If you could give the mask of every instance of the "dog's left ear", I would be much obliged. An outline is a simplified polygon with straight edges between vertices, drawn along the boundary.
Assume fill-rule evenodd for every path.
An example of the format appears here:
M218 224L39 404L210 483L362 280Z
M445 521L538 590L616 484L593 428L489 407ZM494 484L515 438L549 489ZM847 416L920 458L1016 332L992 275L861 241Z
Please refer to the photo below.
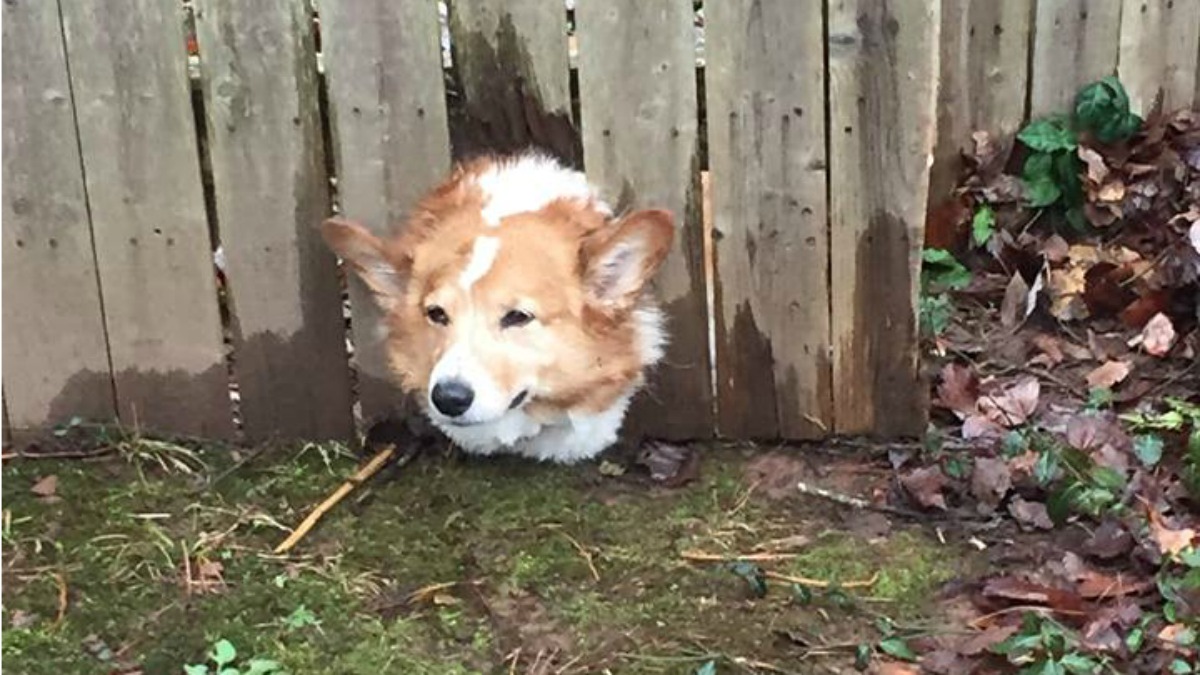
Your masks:
M613 309L627 309L633 306L642 290L655 274L670 250L674 239L674 219L670 212L663 210L640 210L626 216L586 241L583 246L584 282L589 299L602 306Z

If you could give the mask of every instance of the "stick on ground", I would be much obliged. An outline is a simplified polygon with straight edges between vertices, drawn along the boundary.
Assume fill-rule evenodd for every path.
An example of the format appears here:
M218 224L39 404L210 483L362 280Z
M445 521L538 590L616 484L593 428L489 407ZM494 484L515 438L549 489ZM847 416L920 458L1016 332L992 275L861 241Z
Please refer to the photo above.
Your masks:
M281 543L274 550L274 554L282 554L294 547L315 525L323 515L334 507L360 484L366 481L379 471L396 453L396 445L388 445L364 465L332 494L314 508L307 518Z

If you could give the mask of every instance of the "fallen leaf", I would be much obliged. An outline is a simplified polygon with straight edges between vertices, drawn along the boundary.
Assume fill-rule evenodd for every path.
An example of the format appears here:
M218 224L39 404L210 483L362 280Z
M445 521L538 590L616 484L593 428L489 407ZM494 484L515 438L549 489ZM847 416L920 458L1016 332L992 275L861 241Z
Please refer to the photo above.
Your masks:
M998 458L981 457L975 460L971 480L971 492L989 512L996 508L1012 486L1011 474L1008 463L1004 459Z
M1043 585L1016 577L1008 576L990 579L984 585L982 594L986 597L1015 601L1024 604L1041 604L1058 610L1079 611L1083 605L1083 600L1075 592Z
M1196 530L1189 528L1174 529L1167 526L1163 523L1160 516L1152 515L1150 519L1150 535L1162 553L1170 558L1174 558L1182 551L1190 547L1193 540L1197 535Z
M1126 191L1126 184L1119 178L1115 178L1102 186L1097 193L1097 198L1103 202L1119 202L1125 197Z
M937 466L916 469L901 477L900 482L905 489L920 505L945 510L947 506L945 497L942 493L947 481L946 477Z
M1015 496L1008 505L1008 511L1020 524L1027 525L1046 530L1053 529L1054 525L1050 518L1045 504L1040 502L1028 501L1019 496Z
M958 652L967 656L975 656L982 653L1016 633L1019 628L1018 624L992 624L980 632L964 639L957 647Z
M1086 379L1088 386L1092 388L1111 388L1122 381L1129 375L1131 367L1129 362L1117 361L1108 361L1087 374Z
M1140 579L1119 573L1111 575L1095 570L1086 570L1081 576L1077 590L1080 596L1086 599L1109 598L1140 594L1154 588L1154 581L1150 579Z
M769 552L775 552L794 551L806 547L811 541L811 537L802 534L798 534L771 540L759 544L754 547L754 551Z
M1181 646L1193 646L1196 640L1195 629L1183 623L1173 623L1162 628L1158 634L1158 639L1169 644Z
M917 675L921 672L917 665L900 661L878 661L874 663L870 672L880 675Z
M36 614L19 609L13 611L10 618L10 626L15 629L21 629L26 628L34 624L38 618Z
M1123 324L1131 328L1142 329L1154 315L1164 311L1170 306L1171 294L1165 289L1150 291L1135 300L1122 310L1119 316Z
M1114 520L1107 520L1094 530L1089 538L1083 543L1083 551L1090 556L1102 559L1110 559L1125 555L1133 548L1134 542L1133 538L1122 524Z
M644 444L639 456L639 463L647 467L653 480L667 487L678 487L699 477L699 455L690 446L651 441Z
M1068 259L1069 253L1069 244L1064 238L1057 234L1052 234L1044 240L1041 247L1041 251L1048 261L1056 264Z
M1064 360L1064 355L1060 345L1059 339L1054 336L1040 332L1031 339L1032 344L1036 347L1047 357L1048 365L1056 365L1060 363Z
M1054 269L1050 270L1047 288L1051 299L1050 312L1056 318L1062 321L1069 321L1087 318L1089 310L1083 300L1083 293L1086 287L1086 268L1079 266L1072 266L1064 269Z
M1001 324L1007 328L1013 328L1026 319L1033 311L1034 305L1030 300L1029 286L1020 273L1016 272L1012 277L1006 288L1000 311Z
M56 475L52 474L39 479L30 489L31 492L39 497L45 498L54 497L56 494L58 479Z
M1018 426L1026 422L1036 410L1040 393L1040 384L1034 376L1020 379L999 393L982 395L978 402L978 408L981 414L997 424L1007 428Z
M1085 146L1081 145L1077 149L1078 157L1083 160L1087 167L1087 176L1088 180L1097 185L1103 184L1109 174L1109 170L1100 154L1094 150Z
M1146 324L1141 334L1143 347L1147 353L1157 357L1165 356L1170 350L1173 345L1176 335L1172 322L1166 315L1160 312L1153 317Z
M979 383L978 378L970 367L954 363L948 363L941 371L941 381L938 386L938 404L963 416L975 412L976 404L979 394Z

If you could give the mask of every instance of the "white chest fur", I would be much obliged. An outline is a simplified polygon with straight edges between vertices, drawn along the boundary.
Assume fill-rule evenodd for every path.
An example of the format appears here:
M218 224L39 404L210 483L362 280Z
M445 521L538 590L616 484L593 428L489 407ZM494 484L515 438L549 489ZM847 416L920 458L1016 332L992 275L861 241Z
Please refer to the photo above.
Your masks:
M494 422L469 426L458 426L438 423L439 428L457 445L468 453L482 455L501 453L512 453L536 459L565 463L571 463L592 458L616 442L633 391L630 391L601 413L585 414L567 414L551 422L536 421L520 409L511 411Z

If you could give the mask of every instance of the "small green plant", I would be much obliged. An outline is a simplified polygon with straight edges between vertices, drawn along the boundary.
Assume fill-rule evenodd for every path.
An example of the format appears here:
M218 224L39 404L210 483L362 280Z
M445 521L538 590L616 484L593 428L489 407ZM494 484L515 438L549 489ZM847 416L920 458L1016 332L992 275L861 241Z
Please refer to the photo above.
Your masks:
M1021 675L1061 674L1088 675L1100 672L1106 662L1083 654L1078 635L1052 619L1031 613L1025 615L1019 631L991 648L992 652L1005 656L1010 663L1021 667Z
M238 653L233 644L228 640L222 639L216 642L208 654L208 661L200 664L190 664L184 666L185 675L286 675L280 663L269 659L253 658L249 659L242 665L237 664Z
M303 604L299 606L283 620L284 626L289 630L296 631L311 626L320 626L320 622L312 611Z
M976 211L972 220L972 241L975 247L980 247L985 246L991 238L994 233L996 220L994 211L988 204L983 204Z
M943 249L927 248L922 253L921 292L918 302L919 323L922 333L929 336L941 335L949 325L954 307L947 291L964 289L971 281L971 272L949 252Z
M1021 177L1025 187L1026 199L1030 207L1041 208L1059 205L1064 208L1068 222L1081 230L1086 223L1082 210L1085 197L1080 176L1082 164L1077 154L1080 139L1087 134L1101 143L1110 144L1128 139L1142 126L1142 120L1130 111L1129 97L1117 77L1109 76L1086 86L1078 93L1072 115L1053 115L1033 121L1019 132L1018 139L1031 150L1023 165Z

